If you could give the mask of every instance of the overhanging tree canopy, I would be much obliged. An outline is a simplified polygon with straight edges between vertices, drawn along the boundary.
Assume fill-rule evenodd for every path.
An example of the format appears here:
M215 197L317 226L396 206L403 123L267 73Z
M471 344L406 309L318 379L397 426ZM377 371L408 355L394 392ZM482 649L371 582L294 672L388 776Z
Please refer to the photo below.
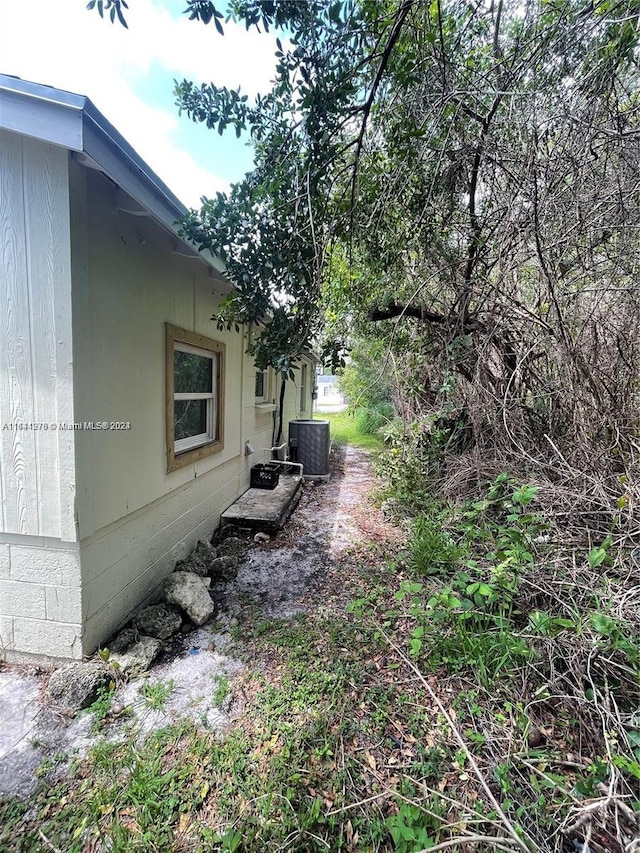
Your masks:
M638 248L639 207L638 0L462 3L458 0L307 3L231 2L224 12L249 27L277 28L281 38L276 77L271 90L251 104L239 93L210 84L179 83L176 90L180 110L217 131L250 132L254 144L256 169L228 193L206 202L184 222L185 233L223 256L237 290L218 317L220 323L258 322L269 313L274 318L254 344L259 365L274 363L287 372L301 347L318 333L323 307L330 306L334 329L349 326L385 337L410 367L397 382L408 412L418 418L428 410L466 408L477 440L519 449L530 460L551 457L569 470L592 463L594 443L602 448L602 458L629 460L637 453L638 357ZM188 14L223 30L220 11L209 2L188 2ZM120 3L105 0L104 7L117 17Z

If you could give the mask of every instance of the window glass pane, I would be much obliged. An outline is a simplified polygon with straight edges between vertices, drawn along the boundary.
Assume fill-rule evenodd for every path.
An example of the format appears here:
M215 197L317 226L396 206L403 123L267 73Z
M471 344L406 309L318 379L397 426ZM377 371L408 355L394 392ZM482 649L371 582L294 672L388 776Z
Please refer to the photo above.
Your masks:
M180 401L174 401L174 440L176 441L205 433L207 432L207 400L182 400Z
M211 393L213 389L212 383L213 379L213 362L211 358L191 353L174 350L174 389L176 393Z
M263 397L265 394L265 373L262 371L257 371L255 377L255 397Z

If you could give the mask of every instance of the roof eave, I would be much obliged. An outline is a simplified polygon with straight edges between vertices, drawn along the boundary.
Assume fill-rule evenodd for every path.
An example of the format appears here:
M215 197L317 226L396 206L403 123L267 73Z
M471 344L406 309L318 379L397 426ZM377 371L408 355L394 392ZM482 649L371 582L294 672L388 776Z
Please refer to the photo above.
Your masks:
M0 74L0 127L33 138L57 145L87 157L102 171L162 225L172 233L184 248L187 255L200 259L209 266L216 278L232 289L232 285L224 276L224 263L209 252L201 252L189 242L178 236L176 223L188 210L125 139L87 97Z

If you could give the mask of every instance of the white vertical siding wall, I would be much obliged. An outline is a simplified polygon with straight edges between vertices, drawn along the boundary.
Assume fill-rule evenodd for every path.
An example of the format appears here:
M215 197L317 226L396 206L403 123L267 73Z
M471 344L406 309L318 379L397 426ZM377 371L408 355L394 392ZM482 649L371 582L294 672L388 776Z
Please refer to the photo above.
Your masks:
M3 423L0 432L0 489L2 530L7 533L75 539L73 433L49 429L19 430L3 429L14 424L56 425L72 416L71 296L67 151L0 130L0 226L3 239L0 248L0 298L3 310L0 319L0 411Z
M68 154L65 150L0 130L0 492L0 646L13 658L18 653L72 657L80 655L80 577L74 513L75 481L74 432L58 429L60 423L73 422L73 387L71 340L71 285L69 227ZM17 424L34 425L30 429L16 429Z

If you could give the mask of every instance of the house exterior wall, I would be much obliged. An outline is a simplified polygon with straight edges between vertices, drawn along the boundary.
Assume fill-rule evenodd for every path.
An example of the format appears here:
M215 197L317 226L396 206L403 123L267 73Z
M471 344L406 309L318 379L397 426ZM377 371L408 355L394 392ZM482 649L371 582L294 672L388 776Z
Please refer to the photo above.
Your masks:
M37 657L78 658L95 650L155 588L202 537L212 535L221 513L248 487L250 466L270 458L274 413L255 404L255 367L245 352L247 341L242 334L217 331L211 317L228 286L197 259L180 256L175 238L149 217L130 214L138 207L101 173L81 165L66 149L4 131L0 133L0 225L4 237L0 253L0 438L0 653L12 661ZM165 423L165 323L172 324L225 343L225 438L223 451L167 473ZM313 366L308 360L306 400L300 401L299 379L288 383L285 401L284 439L289 419L310 416ZM93 430L76 427L90 422L130 424L130 429ZM49 428L16 430L10 424L47 424ZM258 452L245 455L247 439ZM60 424L76 425L75 429L60 429Z
M253 391L245 396L243 412L243 425L245 435L252 436L251 441L257 455L251 457L251 464L268 460L271 456L271 449L276 438L279 424L279 399L282 380L271 369L269 373L267 402L256 404ZM314 376L314 361L309 357L303 357L294 372L294 379L287 380L283 411L283 431L278 445L288 444L288 425L290 420L312 417L312 396ZM303 394L302 367L306 366L306 381ZM249 387L254 390L255 369ZM279 454L281 459L286 452L285 447Z
M339 391L339 377L327 374L317 376L316 379L318 390L318 394L316 404L316 411L321 412L328 412L341 410L346 408L345 396Z
M80 562L75 523L75 464L73 431L59 428L74 421L71 337L71 284L69 230L68 151L3 130L0 134L0 304L3 308L0 323L0 651L14 661L28 654L79 657L81 653Z
M243 416L245 394L254 394L254 367L244 355L245 343L241 334L217 330L211 318L228 285L211 277L204 263L175 254L176 240L148 217L123 212L134 208L105 177L72 162L72 247L76 421L130 424L130 429L76 432L78 511L83 587L84 649L87 653L107 637L195 545L198 539L211 534L218 525L220 513L248 486L249 459L244 454L244 442L265 424ZM219 452L167 473L165 423L165 322L219 341L225 345L224 398L224 448Z

